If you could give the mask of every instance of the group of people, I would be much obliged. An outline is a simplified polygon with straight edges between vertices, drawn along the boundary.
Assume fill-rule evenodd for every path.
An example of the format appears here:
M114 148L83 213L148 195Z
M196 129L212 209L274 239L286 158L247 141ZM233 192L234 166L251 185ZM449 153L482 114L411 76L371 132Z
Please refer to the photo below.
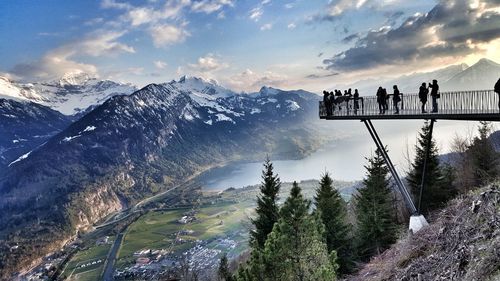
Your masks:
M432 100L432 111L430 112L434 113L438 112L438 105L437 101L440 97L439 90L439 86L437 82L437 80L433 80L431 84L430 82L427 87L425 82L420 86L419 91L419 98L421 102L421 112L423 113L427 113L425 110L425 106L427 102L429 91L431 88L430 93Z
M336 89L330 92L326 91L323 91L323 101L326 107L327 115L332 115L335 108L338 106L339 112L342 108L342 103L350 100L354 100L354 111L356 115L359 108L359 99L360 101L359 93L356 88L353 95L351 88L347 89L349 90L344 90L344 94L342 94L342 91ZM348 111L352 108L347 103L347 109Z
M386 89L380 86L377 91L376 95L379 108L379 114L385 114L385 113L388 109L388 99L390 99L390 95L388 94ZM393 91L392 99L395 110L394 114L399 114L399 103L401 100L401 93L398 88L396 84L393 87Z
M325 105L327 115L333 115L333 112L337 106L340 112L342 108L342 103L346 102L348 113L351 108L347 101L354 100L354 111L355 115L359 109L359 100L363 100L356 88L353 95L351 89L345 90L343 95L341 90L335 89L333 92L323 91L323 101ZM399 114L400 110L399 104L402 100L402 95L397 85L393 85L393 94L388 94L387 90L380 86L377 91L376 96L379 110L379 114L385 114L389 107L387 102L392 98L393 106L395 110L393 114ZM424 83L420 86L418 95L421 103L421 112L426 114L425 107L428 100L429 92L432 99L432 112L434 113L438 112L438 104L437 100L440 98L438 81L433 79L432 83ZM500 102L499 107L500 109Z

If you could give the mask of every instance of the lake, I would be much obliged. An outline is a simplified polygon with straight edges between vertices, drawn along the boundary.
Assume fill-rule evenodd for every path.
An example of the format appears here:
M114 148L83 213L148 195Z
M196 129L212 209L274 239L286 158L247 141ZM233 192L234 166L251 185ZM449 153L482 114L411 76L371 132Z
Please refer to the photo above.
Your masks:
M326 121L332 123L332 140L337 135L343 135L341 139L331 141L305 158L297 160L281 160L273 161L274 169L283 182L298 181L312 179L318 179L323 172L327 171L337 180L353 181L362 179L365 174L366 157L372 154L375 149L375 145L365 127L362 123L352 121L333 125L333 121ZM416 141L417 133L424 122L408 120L410 121L374 121L373 123L379 134L384 144L388 146L390 156L400 175L404 175L409 166L406 155L413 159L412 151ZM201 175L198 180L206 190L221 190L231 187L238 188L261 183L262 161L253 163L235 163L222 167L212 169ZM450 142L457 133L462 136L475 133L477 126L476 122L437 121L434 128L434 136L442 154L450 152Z

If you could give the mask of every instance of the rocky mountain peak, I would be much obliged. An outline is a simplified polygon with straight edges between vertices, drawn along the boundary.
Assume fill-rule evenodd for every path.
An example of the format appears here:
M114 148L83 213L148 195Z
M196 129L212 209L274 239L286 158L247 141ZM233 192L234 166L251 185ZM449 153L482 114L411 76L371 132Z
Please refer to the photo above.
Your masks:
M63 87L67 85L72 86L84 85L85 84L90 80L95 80L96 78L95 76L81 71L77 71L73 72L70 72L63 75L56 83Z

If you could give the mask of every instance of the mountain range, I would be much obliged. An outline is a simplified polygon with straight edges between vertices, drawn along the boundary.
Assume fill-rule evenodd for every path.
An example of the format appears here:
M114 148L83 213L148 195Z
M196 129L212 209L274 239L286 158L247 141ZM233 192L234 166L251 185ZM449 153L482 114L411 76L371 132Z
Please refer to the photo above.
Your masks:
M0 271L6 276L21 267L29 265L34 259L58 247L79 231L87 229L95 222L111 213L128 207L145 198L170 188L216 165L239 160L263 160L267 152L274 158L302 157L319 146L320 134L313 125L317 118L317 103L320 96L304 91L286 91L265 87L253 94L239 94L225 88L214 82L192 77L184 77L177 81L161 84L151 84L129 95L115 95L31 150L12 160L0 174L0 251L5 256L0 256ZM45 109L47 114L55 114L50 108L36 105ZM56 113L62 122L68 122L61 113ZM9 101L10 103L30 105L34 104ZM14 245L20 246L13 252L9 250ZM58 130L65 126L61 123Z
M471 66L464 64L453 65L430 72L418 72L387 79L366 79L350 84L340 86L341 89L351 88L358 89L361 95L374 95L378 87L381 86L391 90L393 85L398 85L399 90L405 93L416 93L422 82L430 83L434 79L438 80L441 91L454 91L477 90L482 90L493 89L496 82L500 77L500 64L486 58L482 58L478 62Z

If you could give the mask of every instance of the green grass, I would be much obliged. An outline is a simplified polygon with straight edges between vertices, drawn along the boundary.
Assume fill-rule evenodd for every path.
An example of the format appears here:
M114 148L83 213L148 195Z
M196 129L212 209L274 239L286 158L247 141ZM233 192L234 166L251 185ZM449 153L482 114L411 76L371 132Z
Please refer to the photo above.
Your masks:
M226 201L202 206L196 215L196 220L187 224L181 224L177 222L189 209L151 212L145 215L129 226L118 256L117 267L120 268L132 264L135 260L132 253L145 249L171 249L175 254L179 254L194 246L196 240L204 240L227 236L227 234L241 230L244 221L247 221L248 216L253 210L252 202L233 203ZM187 242L180 244L174 244L173 240L180 230L192 230L193 233L179 235ZM247 240L244 236L240 239Z
M98 246L94 244L89 248L75 254L71 260L67 264L62 274L68 277L71 275L71 280L97 280L103 269L104 263L110 248L112 244L100 245ZM83 268L80 267L80 265L89 262L101 259L103 262ZM110 237L110 241L114 241L114 237Z

